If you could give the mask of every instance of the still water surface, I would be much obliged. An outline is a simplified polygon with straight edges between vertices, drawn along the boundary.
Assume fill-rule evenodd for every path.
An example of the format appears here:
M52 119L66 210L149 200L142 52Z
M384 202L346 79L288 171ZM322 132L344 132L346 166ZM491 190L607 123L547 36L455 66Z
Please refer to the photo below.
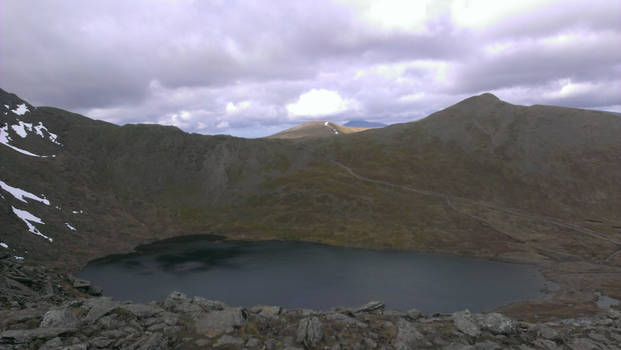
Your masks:
M288 308L307 308L323 310L336 306L357 307L371 300L380 300L386 303L387 308L397 310L416 308L424 312L452 312L468 308L472 311L484 311L515 301L543 297L540 291L545 285L545 281L534 266L510 264L451 256L404 252L367 250L328 246L319 244L288 241L273 241L255 242L223 240L214 236L193 236L167 240L139 247L136 253L110 256L90 262L80 276L104 288L104 294L122 300L141 302L164 299L170 292L178 290L190 295L223 301L230 305L248 306L260 304L282 306Z

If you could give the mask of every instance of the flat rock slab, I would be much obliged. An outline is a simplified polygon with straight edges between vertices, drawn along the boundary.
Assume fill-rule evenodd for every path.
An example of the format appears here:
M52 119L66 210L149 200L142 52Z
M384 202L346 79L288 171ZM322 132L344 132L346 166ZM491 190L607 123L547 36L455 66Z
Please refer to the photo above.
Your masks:
M244 325L245 320L240 308L231 308L227 309L206 313L199 318L195 320L195 329L198 334L204 334L210 337L214 337L223 333L229 332Z
M50 339L60 335L74 331L74 329L60 328L35 328L37 329L17 330L8 330L0 333L0 343L17 344L21 344L30 343L36 339Z
M457 312L453 314L453 321L456 328L463 333L473 337L478 337L481 333L480 327L474 320L470 312L466 310L467 311L463 311Z

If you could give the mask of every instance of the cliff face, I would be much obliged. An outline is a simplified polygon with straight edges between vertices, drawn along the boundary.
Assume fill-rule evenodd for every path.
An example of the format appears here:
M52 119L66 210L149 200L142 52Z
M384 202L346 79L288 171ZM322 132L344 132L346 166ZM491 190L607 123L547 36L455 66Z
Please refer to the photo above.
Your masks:
M536 323L513 319L498 313L472 314L466 310L450 314L423 315L415 309L405 312L385 311L381 302L371 302L357 309L336 308L328 311L317 311L297 309L286 310L277 306L232 307L219 302L173 292L165 300L146 304L114 301L108 297L88 296L99 292L87 283L38 265L24 265L21 260L0 256L0 270L5 278L0 287L0 346L4 349L92 349L104 348L141 349L198 349L211 348L236 349L481 349L616 349L621 339L621 312L614 308L604 310L598 315L586 318L558 320Z

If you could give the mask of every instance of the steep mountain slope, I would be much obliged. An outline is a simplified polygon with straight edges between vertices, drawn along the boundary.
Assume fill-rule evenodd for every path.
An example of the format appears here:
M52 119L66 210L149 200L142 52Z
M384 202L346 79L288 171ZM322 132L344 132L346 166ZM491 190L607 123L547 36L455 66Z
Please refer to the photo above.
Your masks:
M75 268L98 256L130 250L138 244L181 234L213 233L245 239L290 238L361 247L413 249L545 264L550 262L587 261L614 267L621 264L621 216L621 120L615 114L547 106L514 106L488 94L472 97L420 121L334 137L291 139L243 139L231 137L187 134L175 128L152 125L127 125L122 127L93 120L55 108L31 106L16 96L0 91L0 106L8 105L0 119L4 143L0 147L0 179L5 184L0 191L0 241L15 255ZM621 281L608 281L608 294L621 296ZM53 241L28 231L30 225ZM17 114L22 103L29 111ZM25 214L12 208L29 212L29 220L24 221ZM34 157L18 150L48 157Z
M311 138L319 138L358 132L366 130L367 128L344 126L327 121L311 121L280 132L270 136L267 138L286 139Z

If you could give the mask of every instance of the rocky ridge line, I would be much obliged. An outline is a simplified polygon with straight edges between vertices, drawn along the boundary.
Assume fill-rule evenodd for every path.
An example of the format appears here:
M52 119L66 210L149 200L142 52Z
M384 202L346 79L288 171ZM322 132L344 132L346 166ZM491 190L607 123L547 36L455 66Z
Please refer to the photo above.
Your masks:
M0 259L0 349L262 349L328 349L332 350L349 349L521 349L620 349L621 337L621 311L613 308L592 317L534 324L512 319L498 313L473 314L466 310L450 314L425 315L414 309L407 312L387 311L381 302L371 302L357 309L337 308L326 311L299 309L286 310L277 306L232 307L220 302L173 292L163 301L141 304L130 302L120 302L107 297L95 296L102 292L87 282L39 265L34 265L3 255Z

